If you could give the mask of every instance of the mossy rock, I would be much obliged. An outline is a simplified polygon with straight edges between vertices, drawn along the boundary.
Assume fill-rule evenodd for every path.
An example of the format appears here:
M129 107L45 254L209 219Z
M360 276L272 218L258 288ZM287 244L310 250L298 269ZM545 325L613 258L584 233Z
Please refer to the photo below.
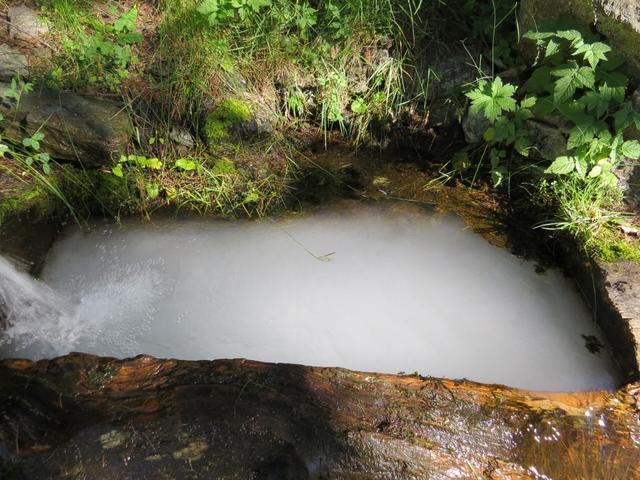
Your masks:
M627 72L635 78L640 78L640 51L637 47L640 41L640 12L636 11L636 0L522 0L520 4L520 19L523 32L536 28L542 23L564 17L571 17L583 23L593 26L598 32L604 36L613 49L625 59ZM523 50L526 55L533 56L535 52L530 42L522 42Z
M207 117L204 132L207 142L210 147L226 143L235 143L243 141L248 141L260 139L271 134L273 130L269 122L259 118L254 108L248 103L239 99L226 99L219 104Z

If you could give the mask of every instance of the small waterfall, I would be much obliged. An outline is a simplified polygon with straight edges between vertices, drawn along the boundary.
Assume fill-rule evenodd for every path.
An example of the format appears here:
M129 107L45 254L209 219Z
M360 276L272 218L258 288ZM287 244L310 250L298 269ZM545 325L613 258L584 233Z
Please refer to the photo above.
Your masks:
M60 348L60 341L64 345L72 344L77 338L77 325L74 319L74 308L72 304L45 284L18 270L14 264L4 257L0 256L0 325L3 333L0 337L0 350L10 344L15 349L20 349L32 345L35 338L39 339L38 349L55 354Z

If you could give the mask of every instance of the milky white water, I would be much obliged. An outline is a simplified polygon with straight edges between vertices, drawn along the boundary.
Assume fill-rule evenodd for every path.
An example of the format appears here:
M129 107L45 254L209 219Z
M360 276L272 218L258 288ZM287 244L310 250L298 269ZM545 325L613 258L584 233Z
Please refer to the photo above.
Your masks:
M145 223L129 220L121 226L99 222L89 233L71 227L50 252L42 276L38 298L57 298L49 288L62 293L67 300L53 300L53 309L19 303L0 346L2 356L39 358L79 351L126 358L140 353L185 359L244 358L395 373L408 372L492 382L539 390L577 390L615 387L617 374L607 353L589 354L580 335L598 335L586 308L571 283L554 270L538 275L533 265L492 246L453 217L428 214L414 208L363 206L338 210L334 209L282 221L244 222L169 219ZM17 296L3 285L3 297ZM0 263L0 277L6 274L6 265Z

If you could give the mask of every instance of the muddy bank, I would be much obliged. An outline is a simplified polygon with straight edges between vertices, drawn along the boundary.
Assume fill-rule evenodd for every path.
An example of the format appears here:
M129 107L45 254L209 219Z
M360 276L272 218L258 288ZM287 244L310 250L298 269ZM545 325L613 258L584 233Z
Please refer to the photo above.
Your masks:
M0 392L3 478L56 479L85 478L115 479L210 478L302 479L307 478L536 478L536 472L554 478L640 478L639 385L630 385L616 393L540 394L466 382L404 376L368 374L338 369L269 364L241 360L204 362L164 361L145 356L123 361L72 354L49 362L5 361L0 365Z

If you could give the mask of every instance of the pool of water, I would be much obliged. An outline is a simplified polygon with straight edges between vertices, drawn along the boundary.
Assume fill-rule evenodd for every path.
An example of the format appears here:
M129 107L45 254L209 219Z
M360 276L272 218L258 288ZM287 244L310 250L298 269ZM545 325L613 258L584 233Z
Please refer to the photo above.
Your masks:
M557 271L536 272L535 266L487 243L455 217L429 213L417 207L363 205L330 209L284 219L254 222L193 219L163 219L147 223L129 220L120 225L97 221L88 232L71 226L49 252L41 278L50 290L64 297L64 307L57 306L55 314L26 317L14 314L0 343L0 353L5 357L43 358L77 351L119 357L141 354L186 359L242 358L393 373L402 372L475 380L540 390L579 390L616 387L616 368L605 349L596 355L586 350L583 335L601 337L574 286Z

